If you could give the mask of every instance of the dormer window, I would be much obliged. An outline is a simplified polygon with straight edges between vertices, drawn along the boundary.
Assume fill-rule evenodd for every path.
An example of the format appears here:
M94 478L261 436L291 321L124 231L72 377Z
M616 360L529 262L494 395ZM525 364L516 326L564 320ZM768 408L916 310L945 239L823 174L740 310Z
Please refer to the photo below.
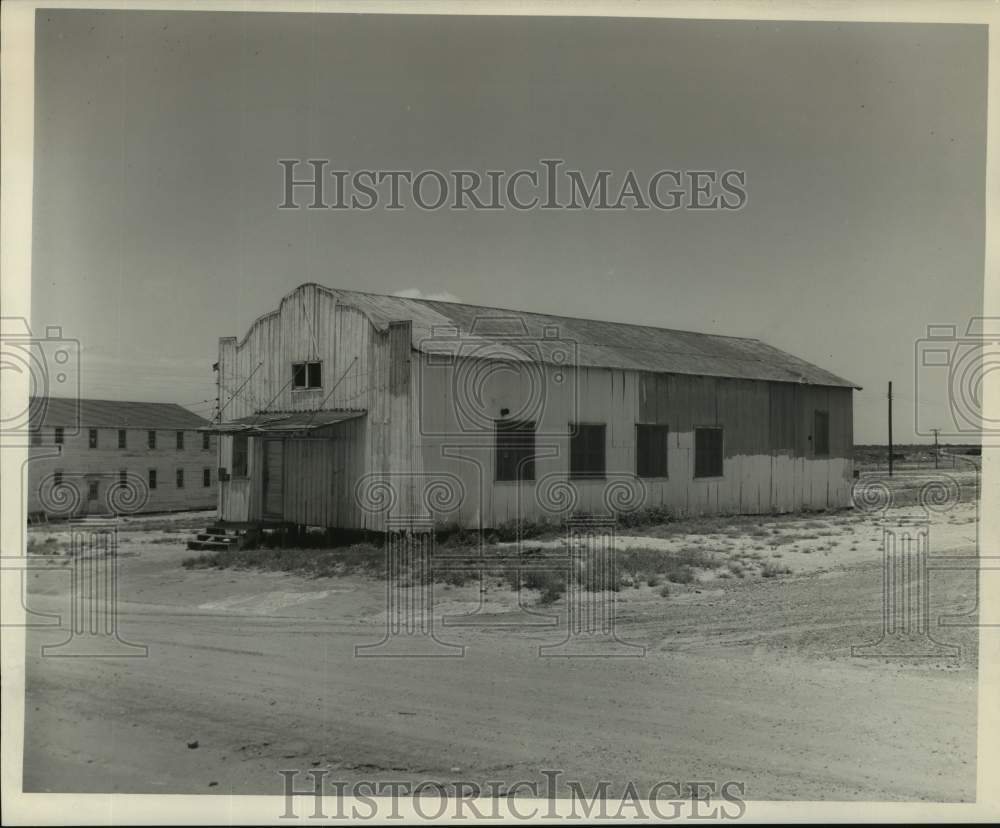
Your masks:
M293 374L292 390L303 390L318 389L322 387L322 363L318 361L314 362L300 362L292 364Z

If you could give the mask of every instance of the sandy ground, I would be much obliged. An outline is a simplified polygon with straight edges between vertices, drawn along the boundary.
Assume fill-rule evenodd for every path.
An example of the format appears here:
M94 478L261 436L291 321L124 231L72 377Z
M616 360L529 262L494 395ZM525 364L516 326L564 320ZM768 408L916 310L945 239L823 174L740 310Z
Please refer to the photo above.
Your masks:
M935 639L960 645L960 657L911 662L853 657L850 647L878 639L881 625L881 559L877 526L859 515L841 514L763 522L752 535L621 535L620 546L689 545L787 563L793 574L774 579L709 577L666 598L649 585L624 589L616 595L619 638L647 649L640 658L543 658L537 648L566 638L566 599L539 610L557 618L557 626L504 627L497 624L518 619L515 594L496 586L435 587L439 639L466 647L461 658L356 658L355 645L380 641L385 631L385 586L358 576L312 579L291 575L181 568L187 529L205 522L200 515L137 523L121 536L119 627L122 638L149 646L148 658L113 659L42 657L40 647L66 639L65 629L35 629L28 636L24 785L26 791L281 794L280 769L329 768L336 779L518 781L554 768L591 789L599 779L648 786L661 779L745 781L747 799L845 799L967 801L975 798L977 652L974 627L936 628ZM967 612L976 606L973 573L945 572L932 574L932 615ZM975 544L975 509L964 505L934 519L934 551L970 552ZM28 606L40 612L67 613L68 579L64 570L31 574ZM31 533L38 548L59 532L42 526ZM470 624L445 623L478 608Z

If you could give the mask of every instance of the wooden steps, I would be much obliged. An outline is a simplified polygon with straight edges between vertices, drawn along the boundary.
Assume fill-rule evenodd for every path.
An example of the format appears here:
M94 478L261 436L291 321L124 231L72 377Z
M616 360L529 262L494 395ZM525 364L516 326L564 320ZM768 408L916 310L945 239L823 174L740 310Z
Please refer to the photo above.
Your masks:
M204 532L199 533L192 539L187 542L187 549L194 550L219 551L229 549L240 549L256 538L256 532L250 529L221 525L215 525L206 528Z

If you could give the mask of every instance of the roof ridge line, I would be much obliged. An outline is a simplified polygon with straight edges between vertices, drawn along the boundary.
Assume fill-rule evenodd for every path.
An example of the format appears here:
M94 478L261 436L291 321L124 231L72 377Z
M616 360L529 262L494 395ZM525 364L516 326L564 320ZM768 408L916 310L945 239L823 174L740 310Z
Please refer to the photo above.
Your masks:
M353 293L370 296L416 302L430 305L445 304L468 308L504 311L513 314L604 324L619 325L678 333L768 344L757 338L693 330L598 318L576 316L506 307L403 296L346 288L331 287L315 282L306 282L293 289L292 294L301 287L313 286L331 293Z

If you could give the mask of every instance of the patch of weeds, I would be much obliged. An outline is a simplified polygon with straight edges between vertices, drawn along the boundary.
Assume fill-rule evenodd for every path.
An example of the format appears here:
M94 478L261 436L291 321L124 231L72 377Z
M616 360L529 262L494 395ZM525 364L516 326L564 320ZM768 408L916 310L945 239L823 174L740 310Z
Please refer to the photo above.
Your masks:
M185 569L252 569L280 572L293 572L312 577L327 577L357 573L381 576L385 570L385 552L379 547L366 543L325 549L268 547L218 550L184 558L181 563Z
M528 589L537 590L540 594L539 603L552 603L565 593L567 583L565 573L561 571L539 570L526 570L520 572L520 587ZM505 573L508 582L513 589L517 589L517 571L511 567Z
M791 533L787 534L782 534L773 538L772 539L772 546L780 546L792 544L799 540L799 536Z
M791 568L785 565L780 565L768 562L761 567L761 576L764 578L774 578L782 575L789 574L792 572Z
M681 584L690 584L696 580L696 576L693 568L684 564L667 574L668 581Z
M437 536L437 544L438 548L453 549L477 548L482 540L479 532L457 527L454 528L440 532Z
M524 520L526 521L513 521L500 525L489 531L487 539L490 543L515 541L519 539L538 539L555 536L559 530L559 526L547 521Z
M60 547L57 538L53 536L47 536L41 540L29 535L26 545L26 550L27 554L44 555L55 555L60 553Z
M658 593L661 597L666 598L670 596L671 592L669 585L665 584L658 590Z
M618 555L618 570L636 581L646 579L653 587L665 579L679 583L689 583L696 579L695 570L703 570L714 569L718 564L717 556L692 544L676 550L668 550L645 548L634 548L621 551ZM657 583L651 583L649 579L655 579Z
M475 579L475 574L469 571L461 570L451 570L444 573L443 581L446 586L452 586L459 587L463 586L470 581Z
M618 513L616 521L618 526L623 528L658 527L671 523L672 517L665 508L659 506L627 513Z

